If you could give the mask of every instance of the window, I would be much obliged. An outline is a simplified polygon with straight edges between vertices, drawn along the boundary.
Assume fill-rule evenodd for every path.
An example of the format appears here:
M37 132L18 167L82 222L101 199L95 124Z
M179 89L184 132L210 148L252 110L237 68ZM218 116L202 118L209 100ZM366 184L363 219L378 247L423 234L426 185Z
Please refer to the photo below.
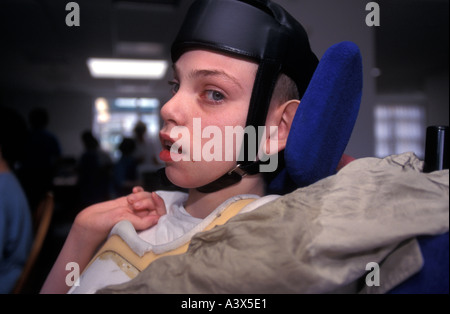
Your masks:
M154 98L115 98L111 99L103 98L97 98L95 102L94 111L93 132L99 140L101 146L105 151L109 152L114 161L121 157L118 147L124 137L134 137L133 131L134 127L138 121L144 122L147 127L147 135L150 141L159 142L158 135L160 127L159 118L159 100Z
M375 135L376 145L375 152L376 156L381 158L389 155L402 153L410 151L414 152L419 158L423 159L424 155L425 135L426 131L425 120L425 110L421 105L399 104L391 105L381 104L375 107Z

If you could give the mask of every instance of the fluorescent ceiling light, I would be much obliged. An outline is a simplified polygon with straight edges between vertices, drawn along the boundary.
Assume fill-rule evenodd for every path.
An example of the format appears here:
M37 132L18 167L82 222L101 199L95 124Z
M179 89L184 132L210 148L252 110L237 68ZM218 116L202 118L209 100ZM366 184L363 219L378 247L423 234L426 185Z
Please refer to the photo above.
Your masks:
M112 59L90 58L87 61L88 67L92 76L96 78L111 78L134 79L159 79L163 78L167 70L168 64L166 60L149 60L127 59Z

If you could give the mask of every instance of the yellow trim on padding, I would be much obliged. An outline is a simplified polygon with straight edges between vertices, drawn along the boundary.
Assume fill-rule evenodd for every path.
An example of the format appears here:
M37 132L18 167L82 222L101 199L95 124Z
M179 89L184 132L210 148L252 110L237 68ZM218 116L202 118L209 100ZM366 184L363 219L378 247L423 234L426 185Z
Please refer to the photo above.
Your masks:
M105 243L91 261L87 267L98 258L103 259L110 258L110 252L113 252L121 257L121 265L118 265L122 270L124 266L123 263L125 261L131 264L127 266L135 268L139 271L143 270L153 261L164 256L183 254L187 251L190 241L183 245L173 250L160 254L156 254L152 251L148 252L141 257L132 250L120 236L116 235L112 235ZM210 230L216 226L225 224L228 220L236 215L243 208L255 199L243 199L232 203L207 226L204 231ZM127 272L128 277L132 275ZM119 259L112 259L115 261ZM135 274L132 278L138 274Z

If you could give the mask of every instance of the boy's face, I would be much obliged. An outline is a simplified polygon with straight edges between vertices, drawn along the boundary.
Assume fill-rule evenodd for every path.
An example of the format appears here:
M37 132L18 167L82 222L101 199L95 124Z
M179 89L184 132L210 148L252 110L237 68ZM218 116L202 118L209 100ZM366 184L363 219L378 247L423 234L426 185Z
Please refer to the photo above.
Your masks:
M236 164L236 144L226 145L230 127L245 127L251 94L257 69L257 63L203 50L193 50L185 53L180 57L174 66L174 78L171 83L173 88L173 97L161 108L161 114L164 124L160 134L163 149L159 157L166 163L166 175L174 184L186 188L195 188L211 182L234 168ZM171 144L176 148L177 144L182 144L178 151L172 147L172 153L169 153ZM207 161L213 154L216 158L211 161Z

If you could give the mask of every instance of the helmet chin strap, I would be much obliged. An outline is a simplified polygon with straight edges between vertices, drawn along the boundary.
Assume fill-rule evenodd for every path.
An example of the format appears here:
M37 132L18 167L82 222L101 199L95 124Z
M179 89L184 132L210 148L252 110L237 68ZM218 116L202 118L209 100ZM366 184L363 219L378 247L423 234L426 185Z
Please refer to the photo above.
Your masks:
M233 169L214 181L201 187L197 187L197 191L204 193L212 193L233 185L241 181L243 177L249 175L253 175L259 173L259 166L260 162L258 161L246 166L243 166L239 164Z
M202 193L212 193L233 185L236 184L242 180L242 178L248 175L253 175L259 173L259 167L261 162L257 161L247 166L238 165L233 169L223 175L217 179L203 186L196 188L196 190ZM162 168L157 171L161 183L165 186L169 187L174 185L167 177L165 172L165 168Z

